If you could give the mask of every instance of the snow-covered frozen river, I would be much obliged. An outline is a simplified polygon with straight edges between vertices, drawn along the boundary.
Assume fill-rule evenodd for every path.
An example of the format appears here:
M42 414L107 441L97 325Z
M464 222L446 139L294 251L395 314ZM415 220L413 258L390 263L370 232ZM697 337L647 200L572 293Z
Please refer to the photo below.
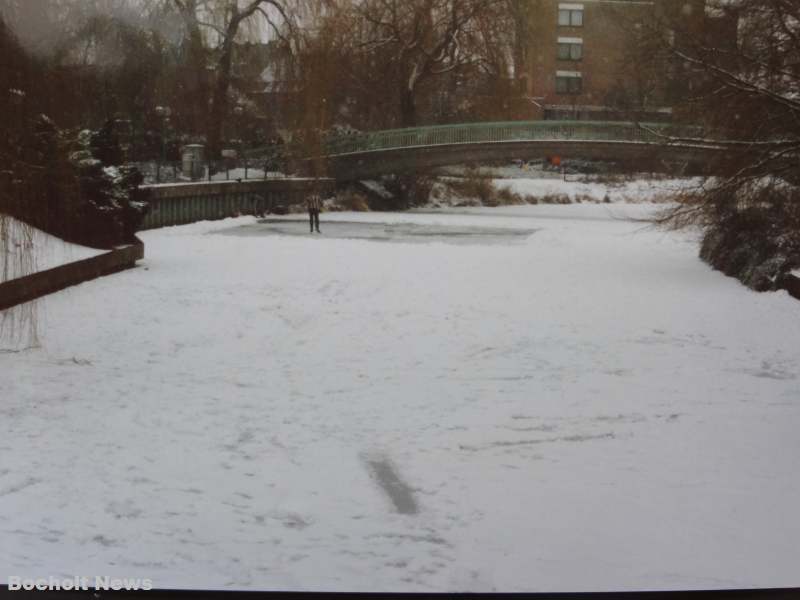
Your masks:
M157 587L379 591L575 591L800 586L800 517L800 303L783 292L757 294L701 263L693 235L654 231L621 216L645 217L653 206L615 204L517 207L403 214L323 214L321 236L309 236L296 216L262 224L251 217L144 232L147 257L140 268L65 290L40 302L41 349L0 354L0 575L149 577Z

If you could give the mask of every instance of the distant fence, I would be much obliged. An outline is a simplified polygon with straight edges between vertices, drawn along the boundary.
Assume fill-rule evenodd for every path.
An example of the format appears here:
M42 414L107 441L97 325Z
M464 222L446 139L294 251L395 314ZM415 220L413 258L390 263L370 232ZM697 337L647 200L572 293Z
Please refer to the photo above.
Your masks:
M243 180L260 180L286 178L287 159L283 157L279 159L273 158L242 157L228 159L193 161L163 161L159 160L131 162L142 173L147 184L173 183L207 183Z
M138 240L133 244L117 248L99 255L38 272L0 283L0 310L4 310L13 306L24 303L54 292L135 266L136 261L144 257L144 244Z
M239 215L258 215L303 203L308 192L315 185L315 180L310 178L295 178L291 179L277 179L152 185L141 188L148 190L150 209L139 229L151 229L160 227L185 224L205 220L216 220ZM330 186L331 180L323 180L323 185Z

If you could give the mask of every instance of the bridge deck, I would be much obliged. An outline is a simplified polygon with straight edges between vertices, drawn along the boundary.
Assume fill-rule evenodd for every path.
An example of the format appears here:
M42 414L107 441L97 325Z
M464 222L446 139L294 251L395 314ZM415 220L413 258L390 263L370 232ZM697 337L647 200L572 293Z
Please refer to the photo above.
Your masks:
M331 137L323 144L323 154L330 157L369 152L460 144L511 142L567 141L582 142L606 142L662 144L671 136L689 137L699 136L700 130L696 127L680 127L656 123L604 122L576 121L522 121L518 122L474 123L386 130Z

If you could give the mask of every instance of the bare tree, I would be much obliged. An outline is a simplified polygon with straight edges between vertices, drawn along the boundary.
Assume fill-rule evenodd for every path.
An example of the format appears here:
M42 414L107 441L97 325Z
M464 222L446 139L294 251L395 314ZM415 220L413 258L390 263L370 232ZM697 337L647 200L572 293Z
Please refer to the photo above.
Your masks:
M481 58L477 51L478 18L499 5L499 0L364 0L353 7L356 29L356 42L362 51L368 54L370 61L378 70L382 77L392 77L395 87L393 91L399 100L400 125L411 126L417 123L417 103L419 91L427 82L479 62ZM364 76L375 76L375 72L368 73Z
M702 136L669 139L664 141L697 144L712 143L723 150L712 168L717 176L707 181L700 192L685 195L677 206L661 216L660 223L676 226L699 223L707 230L701 255L714 265L757 289L769 289L777 285L785 272L800 265L800 73L800 5L794 0L720 0L710 6L702 28L693 28L674 22L657 37L663 41L661 50L671 68L682 73L689 82L682 92L683 113L705 128Z
M193 59L199 63L202 59L201 40L216 40L216 45L213 56L215 78L211 94L211 105L207 129L209 151L213 157L220 153L225 119L228 113L232 66L236 39L240 36L245 24L254 17L261 17L269 27L276 28L276 18L270 11L275 12L284 23L289 23L291 14L281 0L198 0L173 0L181 15L186 26L189 50Z

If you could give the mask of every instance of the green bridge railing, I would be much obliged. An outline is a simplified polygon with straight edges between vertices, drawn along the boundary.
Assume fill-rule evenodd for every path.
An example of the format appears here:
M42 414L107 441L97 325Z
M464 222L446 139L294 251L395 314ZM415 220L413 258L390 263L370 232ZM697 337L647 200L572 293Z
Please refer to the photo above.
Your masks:
M330 156L406 148L455 144L530 141L566 141L664 143L662 135L681 136L696 136L700 133L697 127L676 126L662 123L650 123L571 121L528 121L524 122L504 122L463 124L409 128L360 133L326 138L323 144L323 154Z

